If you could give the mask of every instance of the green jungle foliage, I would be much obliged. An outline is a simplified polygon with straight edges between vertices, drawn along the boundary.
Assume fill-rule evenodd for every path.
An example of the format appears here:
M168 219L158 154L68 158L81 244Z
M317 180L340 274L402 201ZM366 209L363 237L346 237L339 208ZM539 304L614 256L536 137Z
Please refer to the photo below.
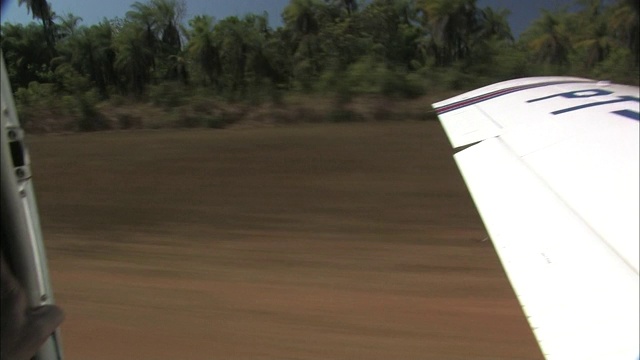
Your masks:
M639 80L639 6L637 0L577 0L577 11L546 11L515 41L507 21L508 11L477 7L476 0L291 0L282 13L283 26L274 28L269 25L267 14L251 14L217 20L205 14L185 20L186 4L179 0L151 0L133 3L124 17L104 20L92 26L82 26L82 19L72 14L57 16L47 0L19 0L37 21L26 25L5 23L0 28L1 46L21 116L31 130L97 130L118 127L141 127L140 114L114 112L113 123L102 113L143 104L161 109L172 126L195 126L222 127L247 113L246 108L270 103L276 108L286 106L290 97L332 98L326 119L334 121L351 121L362 119L350 106L357 97L380 97L398 100L453 93L512 78L543 75L572 75L637 85ZM46 124L46 118L65 117L74 121L61 127ZM229 104L241 104L230 109Z

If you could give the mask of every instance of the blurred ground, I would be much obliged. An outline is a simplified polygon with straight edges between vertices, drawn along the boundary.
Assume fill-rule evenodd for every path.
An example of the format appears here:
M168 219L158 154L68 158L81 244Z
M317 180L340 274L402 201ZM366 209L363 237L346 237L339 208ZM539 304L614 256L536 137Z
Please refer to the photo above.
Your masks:
M228 130L170 130L36 136L27 138L33 162L34 179L57 300L68 314L62 329L67 359L538 359L542 357L489 241L481 242L486 233L451 156L452 151L438 122L386 122L382 123L322 124Z

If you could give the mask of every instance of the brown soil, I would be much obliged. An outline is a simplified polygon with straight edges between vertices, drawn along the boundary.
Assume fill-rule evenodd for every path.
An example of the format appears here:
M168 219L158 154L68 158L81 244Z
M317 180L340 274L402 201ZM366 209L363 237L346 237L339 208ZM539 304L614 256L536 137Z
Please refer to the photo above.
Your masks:
M451 157L452 151L437 122L386 122L376 123L296 125L229 130L149 130L29 137L34 178L56 298L67 314L62 331L67 359L542 359L536 343L492 247L468 193Z

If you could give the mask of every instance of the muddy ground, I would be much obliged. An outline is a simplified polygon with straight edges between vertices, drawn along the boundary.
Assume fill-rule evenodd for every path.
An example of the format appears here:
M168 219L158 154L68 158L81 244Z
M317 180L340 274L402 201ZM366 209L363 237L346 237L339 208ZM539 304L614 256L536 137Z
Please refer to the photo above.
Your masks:
M67 314L62 331L67 359L539 359L541 354L492 247L468 193L451 157L453 152L438 122L386 122L382 123L323 124L219 130L165 130L29 136L35 184L57 301Z

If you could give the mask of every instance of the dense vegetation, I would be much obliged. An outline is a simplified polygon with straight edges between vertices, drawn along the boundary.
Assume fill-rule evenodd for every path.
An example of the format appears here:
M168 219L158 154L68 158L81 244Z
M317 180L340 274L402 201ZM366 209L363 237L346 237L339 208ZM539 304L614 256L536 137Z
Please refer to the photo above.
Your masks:
M330 109L324 117L334 120L350 120L363 118L351 105L359 99L375 98L374 104L384 104L373 112L375 118L389 117L389 102L462 90L510 78L539 75L573 75L638 84L639 69L639 4L637 0L578 0L576 11L546 11L515 41L507 21L508 11L477 7L476 0L291 0L282 13L283 27L269 27L267 14L251 14L217 20L207 15L198 15L184 22L185 4L179 0L152 0L134 3L124 17L104 20L92 26L81 25L82 19L71 14L57 16L47 0L18 0L38 21L27 25L4 23L1 28L1 46L23 121L30 130L87 130L149 126L199 126L222 127L269 103L273 111L269 116L318 118L302 107L297 115L287 115L281 110L291 104L318 103ZM145 116L163 120L152 125L144 121Z

